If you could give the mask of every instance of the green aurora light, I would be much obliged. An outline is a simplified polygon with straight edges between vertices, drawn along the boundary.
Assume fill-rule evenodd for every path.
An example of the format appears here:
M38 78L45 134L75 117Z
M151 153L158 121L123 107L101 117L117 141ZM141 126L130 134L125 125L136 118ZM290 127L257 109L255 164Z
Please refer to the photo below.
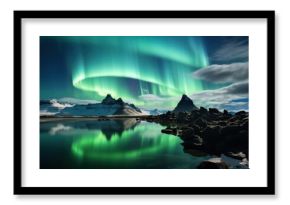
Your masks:
M155 156L162 153L165 154L171 154L182 153L182 147L180 144L182 141L175 136L171 135L163 134L160 132L161 126L159 125L153 126L149 123L143 122L138 126L133 129L129 129L125 130L121 133L114 133L108 141L107 136L101 131L88 132L72 143L71 148L73 154L77 157L81 159L101 160L108 161L116 163L121 159L124 164L124 160L128 161L135 160L140 160L140 158L146 158ZM150 129L150 132L147 131Z
M70 50L67 61L72 71L72 83L74 87L88 93L92 93L92 99L100 100L109 93L116 98L121 97L126 101L132 102L139 106L144 106L144 101L139 97L150 94L162 97L171 97L180 96L183 94L191 94L204 89L202 81L193 79L192 72L208 65L208 58L200 37L189 37L183 36L179 37L171 36L102 36L98 37L88 36L84 37L57 37L59 41L68 42Z

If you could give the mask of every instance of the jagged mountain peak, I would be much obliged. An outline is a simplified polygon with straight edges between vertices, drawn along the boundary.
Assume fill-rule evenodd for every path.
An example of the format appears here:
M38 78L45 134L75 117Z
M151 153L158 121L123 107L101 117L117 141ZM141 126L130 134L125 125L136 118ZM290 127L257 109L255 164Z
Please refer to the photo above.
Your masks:
M110 95L112 94L107 94L107 96L103 99L101 103L104 104L114 104L116 100Z
M184 100L189 101L193 101L185 94L183 94L181 100L182 101L186 101Z
M178 103L174 110L173 111L174 113L183 112L190 112L194 110L198 110L198 109L194 104L193 102L187 95L183 94L181 99Z
M118 98L115 102L116 104L123 105L125 104L123 100L121 99L123 98Z

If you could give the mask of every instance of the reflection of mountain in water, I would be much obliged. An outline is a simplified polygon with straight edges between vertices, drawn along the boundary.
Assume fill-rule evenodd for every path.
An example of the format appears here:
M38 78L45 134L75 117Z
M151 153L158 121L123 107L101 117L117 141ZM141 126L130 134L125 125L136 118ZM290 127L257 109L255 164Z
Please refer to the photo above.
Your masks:
M162 126L155 124L146 122L142 122L133 129L124 130L120 134L116 133L112 134L111 138L109 141L102 131L96 130L92 132L84 133L79 137L74 139L71 148L73 155L78 159L83 161L86 160L92 160L97 164L106 167L121 167L126 166L131 163L144 164L143 166L151 166L159 168L162 160L169 161L192 160L190 156L179 158L178 156L184 154L180 144L181 140L174 136L161 133Z
M41 124L43 124L41 127L41 132L47 132L55 134L57 132L61 132L65 131L66 132L73 129L81 129L96 130L100 130L105 135L108 140L111 139L112 135L117 134L121 137L121 134L124 130L133 129L141 122L135 119L137 118L123 118L125 119L103 120L65 120L60 123L56 125L56 122L46 122ZM72 129L68 129L69 126Z
M201 161L208 158L202 157L196 158L184 153L181 144L181 139L175 136L161 133L161 129L165 128L159 124L136 120L135 118L123 119L95 120L97 119L63 119L40 123L41 133L41 168L104 168L108 169L113 168L125 169L130 168L192 168L197 166Z

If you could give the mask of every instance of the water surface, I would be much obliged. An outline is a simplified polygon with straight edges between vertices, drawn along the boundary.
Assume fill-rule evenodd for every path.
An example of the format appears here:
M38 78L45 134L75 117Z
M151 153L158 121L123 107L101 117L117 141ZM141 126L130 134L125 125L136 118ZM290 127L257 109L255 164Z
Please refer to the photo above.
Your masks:
M40 168L47 169L69 169L73 168L88 169L92 168L97 169L158 169L195 168L204 160L210 158L207 156L193 156L183 151L182 140L177 136L161 133L164 126L154 123L136 120L135 118L130 118L126 119L94 120L96 119L79 120L67 119L44 122L40 122Z

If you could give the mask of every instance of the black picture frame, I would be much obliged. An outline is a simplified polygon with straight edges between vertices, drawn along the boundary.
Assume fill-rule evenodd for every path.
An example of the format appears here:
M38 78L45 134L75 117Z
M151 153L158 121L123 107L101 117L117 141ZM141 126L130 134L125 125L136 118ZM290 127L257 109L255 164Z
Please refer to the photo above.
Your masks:
M237 195L245 194L250 195L256 194L263 195L275 194L275 11L14 11L14 194L19 194L23 195L32 194L53 194L57 195L62 194L99 194L104 195L113 194L122 195L126 194L135 195L187 195L196 194L200 195L209 194L220 195L218 194ZM22 152L21 148L22 142L22 123L21 119L22 115L22 94L21 90L22 85L21 81L22 75L21 61L22 63L21 44L22 33L21 33L22 19L27 19L31 18L45 19L52 18L144 18L214 18L224 19L231 18L238 19L266 19L267 23L267 134L267 186L265 187L26 187L22 186L22 162L21 158Z

